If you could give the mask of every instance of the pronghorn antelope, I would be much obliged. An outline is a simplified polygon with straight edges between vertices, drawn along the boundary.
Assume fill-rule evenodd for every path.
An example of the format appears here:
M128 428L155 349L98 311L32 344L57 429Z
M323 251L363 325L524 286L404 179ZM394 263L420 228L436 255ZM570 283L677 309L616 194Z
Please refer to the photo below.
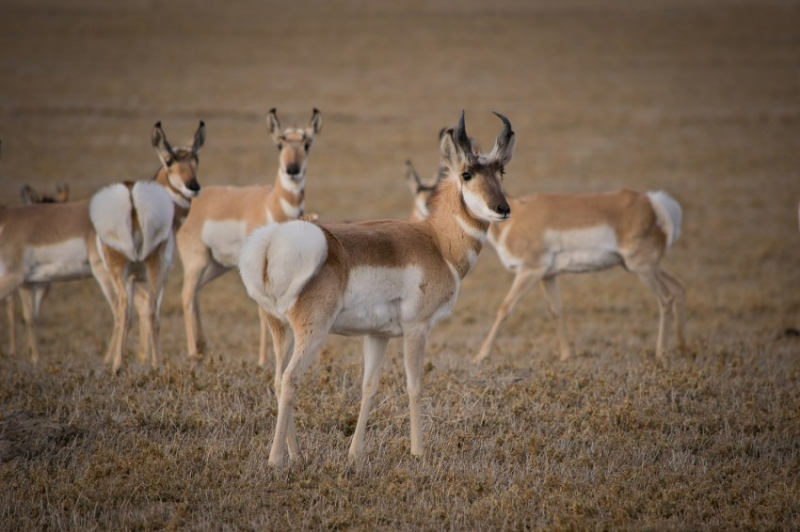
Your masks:
M237 265L242 244L246 236L255 229L264 225L298 219L303 214L305 181L309 150L322 125L322 114L315 107L308 126L303 129L295 127L282 129L274 107L267 115L267 123L279 152L279 168L274 185L230 186L205 186L203 195L194 201L191 211L177 236L177 245L183 266L182 302L186 330L189 360L195 361L202 357L207 343L201 321L198 295L201 288ZM267 327L266 316L259 310L261 338L258 364L266 365Z
M492 328L473 362L480 362L489 355L501 325L528 290L541 280L549 310L555 319L561 359L569 359L571 351L564 332L556 276L565 273L581 273L604 270L619 265L638 275L645 285L653 290L659 301L660 318L656 354L659 359L663 357L666 329L674 313L677 324L676 331L680 350L685 348L684 286L659 265L666 251L679 236L682 217L681 206L665 192L650 192L645 194L624 190L615 193L597 194L536 194L507 200L515 214L513 220L491 224L488 237L504 266L517 274L510 289L499 309ZM419 208L421 192L416 192L411 218L425 212ZM420 178L408 162L407 171L419 183Z
M118 183L107 186L96 193L90 201L89 214L97 236L96 243L104 271L110 282L114 295L112 307L114 318L113 330L105 360L112 363L112 372L117 373L121 367L123 350L126 342L130 309L136 288L135 301L140 319L140 357L144 363L150 358L152 368L157 369L160 364L159 333L159 315L166 275L172 261L175 247L175 232L190 211L191 202L201 191L197 180L198 152L205 140L205 126L201 121L191 148L174 149L168 142L159 122L154 127L151 138L152 144L162 164L154 180Z
M506 165L511 159L516 141L509 120L498 114L505 125L489 155L475 155L465 131L463 111L458 125L444 134L439 148L448 172L430 198L430 213L426 221L379 220L347 224L317 224L300 221L265 226L251 233L243 246L239 264L242 279L249 294L267 314L276 356L275 388L279 399L277 425L268 462L276 467L282 465L287 442L291 459L300 457L292 410L299 378L316 357L328 333L364 337L365 365L360 413L349 452L351 460L362 454L367 419L377 387L388 339L403 336L411 428L411 453L417 457L423 453L420 405L422 364L427 337L434 323L449 314L457 298L461 281L473 266L482 247L490 222L507 219L512 214L499 184Z
M23 306L23 316L29 339L33 333L33 322L38 321L42 302L48 291L50 285L44 284L23 285L17 291ZM58 185L56 196L41 194L29 185L25 184L20 190L20 197L23 205L29 205L41 203L63 203L67 201L69 196L69 187L65 185ZM10 294L6 299L9 328L9 354L12 356L16 354L16 308L14 295ZM34 349L32 343L29 347L33 355Z
M654 292L658 300L660 317L655 355L662 360L665 347L665 337L670 321L675 320L678 344L682 350L685 346L684 286L675 277L663 269L660 263L666 251L679 236L682 217L681 206L665 192L649 192L644 194L627 190L602 194L535 194L508 200L516 215L513 220L491 225L488 240L494 246L503 265L516 274L510 290L501 304L489 333L473 362L480 362L489 355L500 326L528 290L541 280L549 310L555 319L561 360L570 358L571 351L564 332L556 277L563 273L580 273L604 270L619 265L638 276L641 281Z
M114 308L116 304L111 279L104 267L96 243L96 233L92 225L89 212L89 199L71 202L52 204L38 204L0 209L0 301L19 287L36 287L58 281L86 278L94 274L108 303ZM202 121L195 136L195 146L192 150L168 148L168 152L175 153L168 160L169 165L175 166L178 175L192 175L196 166L196 151L200 146L204 137L204 126ZM153 179L168 189L173 199L182 201L183 195L195 193L183 184L183 176L179 182L161 166ZM23 299L23 312L30 325L27 332L33 363L38 362L39 354L35 336L35 323L31 306L28 312ZM140 350L145 344L143 338L140 342ZM177 207L176 212L186 212ZM193 187L190 180L184 181ZM160 123L155 127L161 130ZM140 352L141 357L147 352Z
M37 203L63 203L68 201L69 195L69 185L58 185L56 195L52 196L41 194L30 186L26 184L20 190L20 197L23 205L29 205Z
M414 199L411 215L409 219L412 221L421 221L426 219L429 214L428 202L439 181L443 177L440 171L432 185L422 180L414 168L410 160L406 160L407 169L406 176L407 183Z

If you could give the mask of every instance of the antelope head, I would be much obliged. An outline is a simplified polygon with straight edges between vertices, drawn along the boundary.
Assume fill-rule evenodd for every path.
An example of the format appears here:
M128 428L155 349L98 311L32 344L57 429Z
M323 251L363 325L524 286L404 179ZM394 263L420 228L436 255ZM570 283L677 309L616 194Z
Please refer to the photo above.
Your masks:
M159 120L154 126L151 137L152 144L165 170L166 181L165 185L176 203L181 207L188 208L192 199L200 193L200 186L197 180L197 169L199 161L198 152L205 142L205 125L203 121L200 122L191 147L173 148L168 141Z
M501 183L505 167L512 158L515 145L515 134L508 119L499 113L495 113L503 123L503 129L497 138L492 152L487 155L477 153L465 129L463 110L458 124L454 129L449 129L442 135L440 147L442 163L457 181L462 199L472 217L488 222L496 222L508 219L512 213L502 190Z
M275 143L279 151L279 175L283 186L291 191L303 188L309 151L315 137L321 131L322 123L322 116L319 110L314 108L309 124L306 128L299 128L295 127L282 129L274 107L267 115L267 123Z

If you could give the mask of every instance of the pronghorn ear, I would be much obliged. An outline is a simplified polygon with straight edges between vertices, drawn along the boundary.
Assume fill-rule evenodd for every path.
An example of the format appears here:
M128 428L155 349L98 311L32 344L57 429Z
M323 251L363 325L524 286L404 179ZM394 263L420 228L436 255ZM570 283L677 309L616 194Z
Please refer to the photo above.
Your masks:
M504 116L496 112L493 113L501 119L504 125L503 129L498 136L494 147L489 157L497 160L503 166L507 165L512 158L515 147L515 141L516 137L509 120Z
M278 145L280 142L280 136L282 131L280 123L276 113L276 108L272 108L269 112L266 118L266 121L271 133L273 139Z
M413 165L410 160L406 160L406 180L410 190L413 195L418 194L422 185L421 179L417 173Z
M471 157L474 157L471 152L466 152L460 147L455 138L454 129L448 129L443 136L440 145L440 151L443 164L456 172L460 173L462 168L470 163Z
M308 126L306 129L306 133L307 137L312 138L319 134L321 130L322 126L322 114L317 108L313 108L313 113Z
M151 136L151 142L162 164L165 168L169 166L168 162L169 158L175 157L172 147L168 142L162 128L160 120L154 126ZM161 146L163 143L163 151Z
M198 128L195 134L193 144L191 149L192 153L196 155L199 150L201 149L205 142L205 123L201 120L199 124Z
M26 184L21 187L20 192L20 197L23 205L30 205L39 202L39 196L31 186Z
M69 197L69 193L70 189L68 184L59 184L57 187L57 201L63 203L68 201Z

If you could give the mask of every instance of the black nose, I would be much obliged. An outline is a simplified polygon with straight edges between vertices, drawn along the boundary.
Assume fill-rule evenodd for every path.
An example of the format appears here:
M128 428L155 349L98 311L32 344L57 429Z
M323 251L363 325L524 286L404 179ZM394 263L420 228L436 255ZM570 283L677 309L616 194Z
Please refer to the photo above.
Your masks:
M291 164L286 166L286 171L288 175L294 176L300 173L300 169L299 165L293 164Z
M496 207L495 210L497 213L505 217L506 217L510 216L511 212L510 206L505 202L503 202Z
M200 186L196 179L193 179L188 183L187 188L192 191L195 192L199 192L200 188Z

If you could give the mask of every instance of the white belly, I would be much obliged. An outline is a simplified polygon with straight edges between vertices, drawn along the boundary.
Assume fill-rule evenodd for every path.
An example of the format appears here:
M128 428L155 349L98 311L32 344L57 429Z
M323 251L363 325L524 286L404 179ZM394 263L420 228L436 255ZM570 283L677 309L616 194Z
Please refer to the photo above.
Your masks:
M402 336L402 324L412 319L416 314L421 292L420 287L423 275L421 270L416 267L397 268L359 267L351 271L347 289L344 296L344 305L334 322L331 332L342 335L353 335L376 334L387 336Z
M544 238L545 246L548 252L545 258L546 275L561 273L579 273L606 269L622 263L618 248L616 235L612 228L606 225L594 227L594 228L564 231L549 230L545 231Z
M208 246L215 261L224 266L232 268L238 265L239 256L241 251L242 244L246 236L246 226L245 222L236 220L227 220L225 221L208 221L203 225L202 236L203 242Z
M26 274L25 280L30 283L61 281L89 277L91 273L85 241L81 238L73 238L58 244L32 247L27 248L24 261Z

